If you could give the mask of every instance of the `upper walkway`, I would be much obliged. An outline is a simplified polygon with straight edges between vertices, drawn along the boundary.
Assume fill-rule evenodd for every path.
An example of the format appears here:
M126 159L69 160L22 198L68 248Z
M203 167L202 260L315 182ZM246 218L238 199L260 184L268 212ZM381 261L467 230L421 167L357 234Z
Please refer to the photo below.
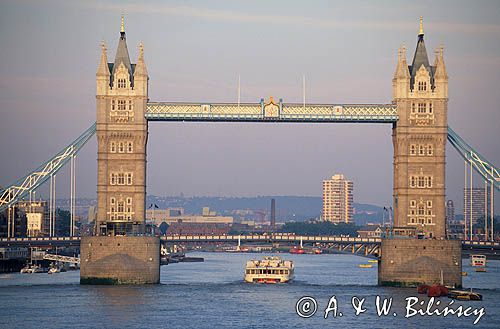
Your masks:
M343 122L392 123L398 121L397 106L393 104L358 104L354 105L326 104L305 104L274 102L272 98L267 104L262 99L260 103L220 103L216 104L204 103L191 103L151 102L147 104L146 119L150 121L214 121L229 122L233 121L244 122Z

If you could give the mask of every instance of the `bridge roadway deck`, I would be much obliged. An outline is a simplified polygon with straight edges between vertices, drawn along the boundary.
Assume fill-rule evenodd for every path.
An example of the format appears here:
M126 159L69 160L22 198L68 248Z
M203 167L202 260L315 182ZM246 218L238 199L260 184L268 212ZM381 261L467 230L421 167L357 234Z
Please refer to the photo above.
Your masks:
M367 238L349 237L327 236L309 236L287 235L271 235L263 234L261 235L181 235L165 236L161 237L162 240L168 242L235 242L239 240L249 242L298 242L302 241L304 243L316 242L323 243L346 243L350 244L354 243L359 244L381 244L381 238Z
M271 235L264 234L260 235L182 235L162 236L161 241L166 242L238 242L238 240L246 242L284 242L323 243L352 244L381 244L381 238L337 237L339 236L310 236L288 235ZM80 246L80 237L34 237L32 238L0 238L0 247L15 246L34 247L57 246ZM464 241L462 241L463 248L469 249L471 248L476 249L486 248L500 250L500 242Z

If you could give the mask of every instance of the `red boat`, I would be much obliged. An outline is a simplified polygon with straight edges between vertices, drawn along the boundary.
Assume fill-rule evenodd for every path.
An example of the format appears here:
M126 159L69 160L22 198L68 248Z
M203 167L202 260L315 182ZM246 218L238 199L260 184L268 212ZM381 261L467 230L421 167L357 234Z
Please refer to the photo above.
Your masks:
M443 285L441 285L435 284L431 286L425 285L419 285L417 288L418 293L421 294L427 294L428 297L435 297L448 296L449 292L447 288Z
M305 252L303 248L298 247L295 246L293 247L289 250L290 255L291 254L304 254Z
M417 288L417 292L420 294L427 294L428 290L431 287L427 285L419 285Z

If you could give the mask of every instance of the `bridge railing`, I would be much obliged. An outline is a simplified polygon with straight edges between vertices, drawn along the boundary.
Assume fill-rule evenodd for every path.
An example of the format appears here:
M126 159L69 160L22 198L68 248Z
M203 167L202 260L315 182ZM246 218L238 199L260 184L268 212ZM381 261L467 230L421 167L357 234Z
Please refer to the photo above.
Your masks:
M28 242L26 243L33 242L80 242L81 238L79 237L16 237L14 238L0 238L0 242L8 243L11 242Z
M494 247L500 247L500 242L486 241L476 241L464 240L463 242L462 240L462 245L467 246L477 246Z
M168 235L166 236L162 236L161 239L168 242L169 241L181 242L186 241L230 241L268 241L307 242L312 242L353 243L380 243L382 239L378 238L341 237L335 236L308 236L286 235Z
M69 263L80 264L80 258L76 257L65 256L61 255L51 254L46 253L43 257L44 260L48 260L60 262Z
M336 243L345 244L380 244L382 239L380 238L341 237L337 236L308 236L286 235L168 235L159 237L163 242L222 242L226 241L230 242L243 241L258 241L309 242ZM58 243L63 244L75 244L80 243L81 237L18 237L16 238L0 238L0 245L27 245L54 244ZM496 249L500 249L500 242L484 241L472 241L466 240L461 242L463 246L482 247L491 247Z

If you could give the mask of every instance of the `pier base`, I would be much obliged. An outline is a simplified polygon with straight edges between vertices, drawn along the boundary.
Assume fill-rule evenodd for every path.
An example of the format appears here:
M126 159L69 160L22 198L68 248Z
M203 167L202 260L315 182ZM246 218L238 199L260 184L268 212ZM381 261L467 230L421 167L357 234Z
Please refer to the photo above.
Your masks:
M89 237L82 237L81 243L80 284L157 284L160 280L160 240L156 237L132 236L93 236Z
M378 269L378 284L385 286L402 286L406 287L415 286L422 284L432 285L433 284L440 284L442 277L444 285L458 287L462 287L462 275L461 242L453 240L423 240L404 238L394 238L392 239L382 239L381 249L381 258Z

